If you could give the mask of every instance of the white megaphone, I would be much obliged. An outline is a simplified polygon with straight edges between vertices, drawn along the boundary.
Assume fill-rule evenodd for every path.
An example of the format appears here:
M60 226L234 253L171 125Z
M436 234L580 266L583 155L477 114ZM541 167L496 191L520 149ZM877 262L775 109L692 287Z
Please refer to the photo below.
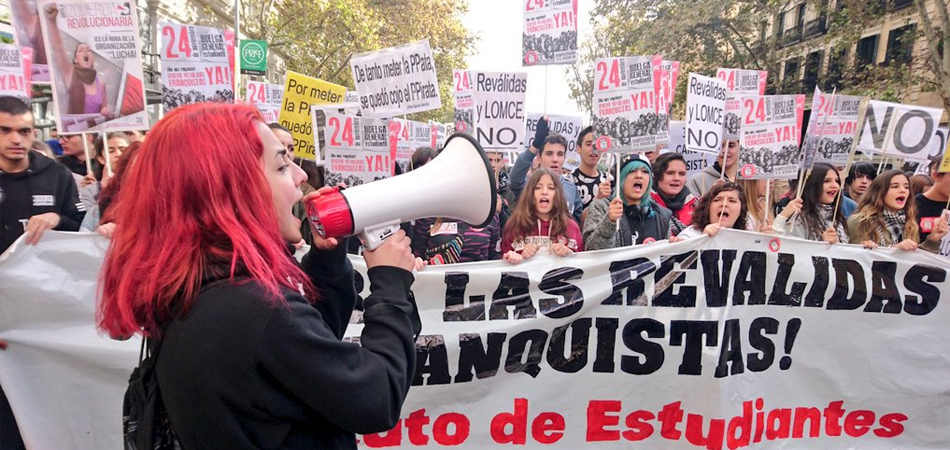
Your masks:
M342 190L336 190L312 200L306 207L314 231L323 238L340 237L360 234L364 247L370 250L377 248L384 240L399 230L399 223L429 217L445 217L470 223L475 227L486 227L494 216L497 203L497 190L494 174L484 151L474 138L465 134L456 133L449 137L440 155L422 167L405 174Z

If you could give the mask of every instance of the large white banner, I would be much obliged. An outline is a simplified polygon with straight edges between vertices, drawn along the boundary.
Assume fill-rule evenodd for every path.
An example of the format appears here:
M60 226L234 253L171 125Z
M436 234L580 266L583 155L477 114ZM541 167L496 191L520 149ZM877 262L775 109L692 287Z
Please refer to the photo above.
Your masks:
M280 110L284 89L283 85L252 81L247 81L246 100L249 103L254 105L260 111L266 123L274 123L278 122Z
M135 3L118 0L101 0L94 2L79 0L45 0L40 2L40 19L49 63L57 126L60 134L91 131L104 132L147 129L149 125L146 111L140 39Z
M947 260L927 253L833 245L724 229L718 237L583 253L564 258L541 254L521 265L493 262L428 267L417 273L413 288L424 327L417 345L417 372L399 423L393 431L360 437L364 447L485 449L510 447L603 448L736 449L860 448L870 450L944 450L950 447L946 426L950 418L950 353L948 349L950 309L939 305L950 289ZM0 260L0 338L9 341L9 350L0 351L0 378L31 450L120 448L121 398L138 355L138 341L114 341L95 333L93 312L96 281L107 242L95 236L52 232L35 248L16 243ZM355 257L359 295L369 295L365 266ZM360 334L359 314L355 314L347 336Z
M354 56L350 61L352 72L362 110L364 116L381 118L426 111L440 108L442 104L431 50L427 39L421 41Z
M868 105L862 126L857 150L870 154L884 154L888 157L922 162L926 162L930 152L929 146L935 135L943 113L943 109L871 100Z
M660 73L662 61L661 56L635 56L637 57L599 58L595 62L593 97L594 132L595 136L594 147L600 152L634 152L655 151L659 135L662 131L669 131L664 110L663 121L658 114L656 98L657 88L653 78Z
M740 151L738 157L739 177L745 179L790 179L795 177L798 171L800 160L800 141L805 99L805 95L785 95L763 96L741 96L741 105Z
M525 142L525 112L527 73L480 72L476 71L471 73L473 80L473 101L475 137L485 150L520 150Z
M234 89L234 32L230 30L201 26L180 24L168 22L160 22L159 27L161 38L160 52L163 108L167 112L181 105L206 102L231 103L235 102Z
M723 139L724 113L727 96L727 91L723 82L714 78L707 77L690 72L688 81L687 92L686 125L685 129L686 143L686 149L691 151L713 153L718 154L721 149L721 144Z
M524 66L562 64L573 64L577 58L577 43L578 39L577 28L577 0L525 0L522 50Z

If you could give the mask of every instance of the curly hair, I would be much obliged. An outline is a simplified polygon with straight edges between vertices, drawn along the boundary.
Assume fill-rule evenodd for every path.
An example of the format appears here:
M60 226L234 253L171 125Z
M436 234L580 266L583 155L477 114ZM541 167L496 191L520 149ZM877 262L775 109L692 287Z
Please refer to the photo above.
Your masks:
M732 228L737 229L744 230L746 226L748 212L745 193L740 185L734 182L728 181L724 181L715 185L704 195L700 198L694 210L692 217L692 225L702 230L711 223L710 215L713 201L720 193L733 191L737 192L741 206L740 212Z

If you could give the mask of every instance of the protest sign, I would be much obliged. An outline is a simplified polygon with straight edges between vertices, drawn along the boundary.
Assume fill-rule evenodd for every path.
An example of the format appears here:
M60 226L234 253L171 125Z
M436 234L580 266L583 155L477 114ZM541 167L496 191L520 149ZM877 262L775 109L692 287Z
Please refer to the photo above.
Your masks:
M755 95L741 97L741 114L742 124L740 128L738 163L739 177L743 179L791 179L797 176L800 159L800 141L805 99L805 95L783 95L765 96Z
M162 38L160 52L163 108L167 112L181 105L204 102L234 103L234 31L208 27L160 22L159 29Z
M565 137L568 142L567 153L576 152L577 143L576 143L578 135L582 129L583 119L578 116L567 116L550 114L532 113L527 113L526 136L525 144L522 150L528 150L536 130L537 124L541 117L547 117L550 132L559 134Z
M657 103L657 111L660 127L657 137L657 142L663 144L667 143L669 139L669 125L673 99L675 92L675 83L678 76L679 62L675 61L661 60L659 64L654 64L654 76L655 96Z
M411 138L410 132L411 126L410 121L403 119L395 118L388 121L388 134L390 154L393 159L400 167L402 173L409 172L412 154L410 137Z
M670 133L668 146L660 153L673 152L678 153L682 155L685 161L687 172L687 179L698 173L702 172L706 167L715 163L716 159L716 155L705 152L699 152L686 149L685 140L685 121L670 121ZM659 176L659 173L654 176Z
M686 127L685 133L686 139L686 150L711 153L719 153L722 145L724 112L727 92L723 83L717 79L690 73L687 92Z
M291 71L286 76L283 97L279 114L279 123L290 131L294 140L294 157L314 161L318 160L317 149L315 145L315 136L310 106L341 103L346 92L346 88L341 86Z
M944 140L946 143L943 157L940 165L938 168L938 173L943 173L950 172L950 139L946 138L947 134L947 130L945 129Z
M326 112L326 125L324 129L324 145L326 156L325 172L326 176L325 185L332 186L342 183L351 187L390 177L393 170L393 163L390 153L388 138L388 120L367 118L330 112Z
M50 71L57 127L60 133L105 132L148 129L149 124L146 110L138 25L134 5L124 1L106 0L91 3L81 0L45 0L40 3L42 28Z
M746 95L764 95L767 82L767 71L723 68L718 68L717 73L717 78L723 81L728 92L725 108L724 131L724 138L730 140L739 139L739 129L741 122L740 112L741 108L739 97Z
M523 57L522 61L524 66L564 64L573 64L577 58L577 0L527 0L525 3L522 48Z
M430 121L430 125L434 125L437 133L436 142L436 149L441 149L443 148L448 137L451 133L449 125Z
M16 97L29 104L32 90L30 82L32 55L33 50L29 47L23 48L10 44L0 44L0 96L11 96Z
M465 70L453 70L453 90L454 112L454 126L456 132L474 135L474 104L472 95L473 91L472 84L472 72Z
M438 150L438 128L429 123L425 123L416 121L409 121L410 142L409 143L411 155L418 149L424 147L432 148L434 150Z
M13 35L15 44L22 48L30 48L31 59L29 82L36 83L49 83L50 79L45 44L41 29L40 22L41 17L38 13L37 0L8 0L8 6L12 20L10 24L13 28Z
M853 144L862 97L858 96L846 96L823 93L816 88L812 104L812 110L804 144L804 166L808 168L812 167L814 162L822 162L837 165L845 165L848 161Z
M473 72L473 92L475 137L485 150L520 150L525 143L525 110L527 73Z
M432 53L427 39L417 42L358 55L351 58L350 64L364 117L388 117L432 110L442 106Z
M492 449L512 446L566 448L641 446L648 448L713 449L859 448L863 449L942 450L950 447L945 428L950 416L942 401L950 395L950 357L946 350L950 310L942 299L950 289L945 259L926 253L836 245L724 229L717 237L582 253L566 259L542 254L516 266L501 262L429 266L415 274L413 289L424 329L417 343L416 372L399 421L392 431L360 436L365 448L450 447ZM96 333L94 311L99 267L108 243L102 237L50 231L36 247L16 243L0 262L0 338L11 343L0 355L0 378L30 448L100 449L121 447L121 401L139 352L139 340L115 341ZM356 272L355 287L362 299L370 293L365 264L360 257L350 257ZM357 310L347 330L347 339L355 342L363 327ZM50 284L49 279L70 279L70 284Z
M941 108L934 108L870 100L861 129L857 150L870 154L884 154L888 157L922 162L926 162L929 155L928 147L935 134L943 112Z
M254 81L247 81L246 98L247 102L256 106L267 123L277 123L283 96L283 85L265 83Z
M639 56L638 57L600 58L595 61L593 104L594 120L593 128L595 136L594 147L600 152L639 152L656 150L657 136L664 125L658 116L654 78L655 68L662 62L658 56Z

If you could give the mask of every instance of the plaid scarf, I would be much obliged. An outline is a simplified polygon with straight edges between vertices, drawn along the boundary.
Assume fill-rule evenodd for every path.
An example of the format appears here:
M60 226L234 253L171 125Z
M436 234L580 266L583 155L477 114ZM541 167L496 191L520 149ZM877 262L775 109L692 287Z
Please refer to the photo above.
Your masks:
M901 210L894 212L884 209L882 212L884 226L878 228L878 232L881 236L881 240L880 244L889 245L897 244L903 240L903 232L907 219L905 211Z
M825 224L825 229L817 230L809 230L808 237L809 240L818 241L822 241L822 235L827 227L834 227L838 235L839 242L846 243L848 242L848 234L845 226L838 222L832 222L832 218L834 217L834 204L826 204L819 205L819 212ZM802 224L807 227L807 225Z

